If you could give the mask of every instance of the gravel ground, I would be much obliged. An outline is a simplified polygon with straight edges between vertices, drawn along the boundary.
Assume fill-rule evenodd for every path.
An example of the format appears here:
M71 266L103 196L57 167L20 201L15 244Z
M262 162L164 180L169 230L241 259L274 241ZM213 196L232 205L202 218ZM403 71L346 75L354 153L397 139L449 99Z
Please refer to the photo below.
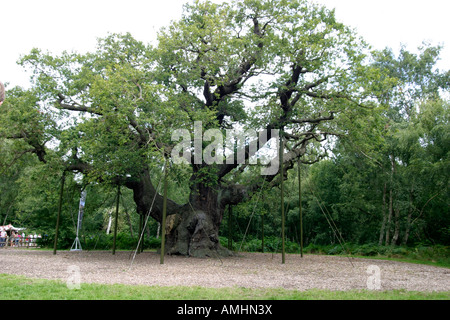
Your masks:
M165 256L165 263L161 266L159 253L147 252L136 255L133 261L133 252L118 252L114 255L109 252L91 252L85 251L79 252L59 251L56 256L50 251L44 251L8 248L0 250L1 273L21 275L34 278L67 280L73 273L69 270L79 269L82 283L92 283L173 286L198 286L216 288L224 287L275 288L295 289L301 291L315 288L320 289L339 290L368 289L368 282L373 284L374 273L369 272L374 268L380 270L381 290L404 289L410 291L450 291L450 269L430 266L388 261L352 258L331 256L306 255L302 258L298 255L286 255L286 264L281 264L281 254L243 253L238 256L219 259L198 259L175 256Z

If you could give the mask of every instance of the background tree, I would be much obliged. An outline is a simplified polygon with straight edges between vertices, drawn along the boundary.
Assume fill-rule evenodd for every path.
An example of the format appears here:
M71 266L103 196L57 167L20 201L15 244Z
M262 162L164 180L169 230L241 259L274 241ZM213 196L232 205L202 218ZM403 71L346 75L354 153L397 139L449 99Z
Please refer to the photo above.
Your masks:
M372 89L384 112L371 120L374 126L367 126L365 130L356 131L340 140L335 152L334 164L340 167L342 172L336 171L341 189L339 199L333 203L347 209L345 213L353 211L351 220L358 221L360 216L365 226L379 226L377 232L375 228L365 228L365 235L362 239L354 238L356 242L376 242L380 245L407 244L412 233L414 242L436 241L440 243L448 241L446 228L438 227L429 219L426 223L425 211L442 225L447 225L449 216L445 208L448 190L448 173L440 170L448 163L448 119L448 91L449 85L448 74L437 69L436 64L439 58L440 48L423 45L415 55L403 48L397 58L389 48L374 54L374 64L380 71L379 75L387 80L376 84ZM353 229L353 235L359 234L359 227ZM374 233L378 233L378 242L374 238ZM432 225L436 226L432 230L427 228Z
M421 123L424 115L431 111L430 105L435 104L440 105L445 109L442 97L443 92L448 91L450 82L447 74L442 72L435 67L441 48L425 45L418 50L419 54L413 54L402 48L396 59L391 50L386 49L381 52L375 53L375 63L384 73L393 78L397 79L397 83L379 97L382 104L386 105L385 144L381 159L388 177L386 182L387 190L387 213L386 223L382 225L380 236L380 244L383 238L382 234L385 230L384 242L388 244L407 243L411 228L411 217L419 211L417 207L422 207L431 197L445 191L448 179L448 175L444 173L441 177L444 181L435 181L435 187L422 185L425 180L420 177L421 173L431 168L434 161L447 163L448 159L445 151L432 161L427 164L425 159L430 159L424 138L428 135L423 130ZM433 113L433 124L438 126L444 132L448 132L447 120L437 113ZM400 239L401 228L404 230L403 240Z

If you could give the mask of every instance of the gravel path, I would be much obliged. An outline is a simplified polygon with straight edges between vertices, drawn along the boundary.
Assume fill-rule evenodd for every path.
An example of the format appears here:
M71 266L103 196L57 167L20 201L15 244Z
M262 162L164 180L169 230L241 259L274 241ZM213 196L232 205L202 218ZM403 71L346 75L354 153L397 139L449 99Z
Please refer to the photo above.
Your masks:
M59 251L56 256L50 251L43 251L9 248L0 250L1 273L14 274L35 278L68 280L74 267L80 271L81 283L91 283L175 286L195 286L212 287L281 288L301 290L318 289L340 290L367 289L368 279L373 279L374 275L370 270L380 270L381 290L403 289L411 291L450 291L450 269L430 266L388 261L351 258L331 256L306 255L302 258L298 255L286 255L286 264L281 264L281 254L243 253L236 257L217 259L198 259L175 256L166 256L164 265L160 265L160 257L157 253L147 252L139 254L132 260L133 252L118 252L114 255L109 252L79 252Z

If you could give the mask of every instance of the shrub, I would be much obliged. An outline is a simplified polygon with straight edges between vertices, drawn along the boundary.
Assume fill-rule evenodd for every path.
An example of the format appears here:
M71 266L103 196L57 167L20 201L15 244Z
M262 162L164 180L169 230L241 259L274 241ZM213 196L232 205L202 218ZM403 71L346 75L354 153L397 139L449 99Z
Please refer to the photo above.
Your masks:
M243 242L241 241L233 241L233 251L238 251L239 249L244 252L262 252L262 240L258 238L252 238L250 237ZM281 252L282 244L280 238L269 236L271 237L265 237L264 242L264 252ZM300 253L300 247L298 243L286 240L285 243L285 253ZM228 238L224 237L219 237L220 242L222 246L228 248Z
M342 247L343 246L337 245L335 246L334 246L330 249L327 251L328 256L329 255L337 255L345 253L345 252Z
M324 253L324 246L319 245L310 243L305 249L305 252L313 254L319 254Z
M357 248L355 254L358 254L364 256L376 256L378 253L378 249L376 245L370 244L365 244Z

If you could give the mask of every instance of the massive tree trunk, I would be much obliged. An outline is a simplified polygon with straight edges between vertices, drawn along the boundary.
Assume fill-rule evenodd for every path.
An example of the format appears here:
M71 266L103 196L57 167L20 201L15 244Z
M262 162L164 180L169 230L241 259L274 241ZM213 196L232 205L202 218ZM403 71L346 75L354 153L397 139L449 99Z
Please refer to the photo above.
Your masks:
M192 257L207 257L228 256L232 254L229 250L221 246L219 239L219 232L220 222L216 220L221 214L220 210L212 209L208 211L198 208L192 208L184 207L184 210L175 216L173 223L166 228L167 233L166 249L168 254L191 256Z
M231 255L230 251L220 245L219 238L219 230L225 207L221 198L223 192L214 188L199 184L194 184L192 187L189 202L183 205L180 205L168 199L167 206L166 233L166 239L165 250L167 254L182 255L196 257L205 257L224 256ZM161 223L162 217L163 199L161 195L162 191L162 187L157 190L151 180L149 172L146 168L142 172L139 178L127 182L126 186L133 190L134 196L134 200L137 206L138 213L142 215L149 213L152 218Z
M189 203L182 208L170 221L166 226L167 237L166 248L168 254L185 255L195 257L205 257L226 256L232 253L228 250L220 245L219 236L219 229L223 217L224 207L221 203L220 198L221 191L216 191L212 188L197 184L192 187Z
M168 254L191 256L192 257L206 257L229 256L233 254L229 249L222 246L219 240L219 230L223 217L224 211L228 206L237 204L241 202L247 197L251 189L250 187L236 185L228 186L224 186L220 184L213 186L197 181L202 181L201 174L197 171L191 178L191 191L188 203L181 208L175 215L170 217L166 225L166 249Z

